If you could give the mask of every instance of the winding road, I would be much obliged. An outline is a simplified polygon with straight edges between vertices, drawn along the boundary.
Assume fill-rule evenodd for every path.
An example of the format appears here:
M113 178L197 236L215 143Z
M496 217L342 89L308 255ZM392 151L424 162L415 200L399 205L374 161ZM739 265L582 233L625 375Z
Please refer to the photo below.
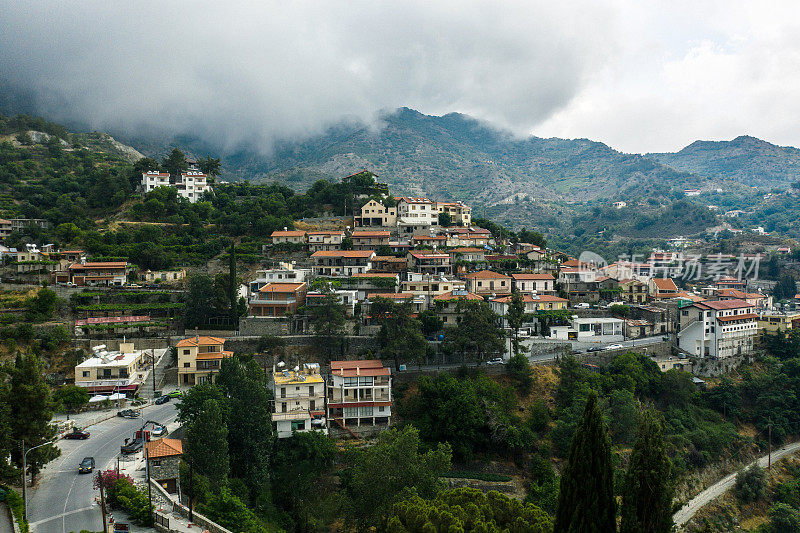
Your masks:
M678 526L683 526L703 507L732 488L735 484L736 472L725 477L696 496L685 505L676 513L673 516L674 523ZM774 463L786 456L800 450L800 441L785 445L772 453L772 462ZM748 468L757 463L762 467L766 468L768 463L768 457L766 455L747 465Z
M120 447L126 438L132 437L133 433L140 428L146 419L165 424L171 423L177 416L176 406L177 400L161 405L149 405L142 410L142 417L137 419L111 418L88 428L91 434L88 440L60 440L57 445L61 450L61 456L47 465L39 476L37 487L28 490L28 517L32 533L68 533L85 529L96 531L103 529L100 509L94 499L98 494L93 487L93 475L78 475L77 466L84 457L95 457L96 469L107 469L115 466Z

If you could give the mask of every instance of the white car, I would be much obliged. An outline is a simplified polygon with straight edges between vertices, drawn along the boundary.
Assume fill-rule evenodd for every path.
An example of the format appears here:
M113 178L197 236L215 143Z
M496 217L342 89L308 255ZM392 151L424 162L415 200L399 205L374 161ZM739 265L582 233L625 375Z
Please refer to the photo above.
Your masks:
M606 346L602 349L607 350L612 350L623 349L624 347L623 345L619 344L611 344Z
M493 365L504 364L504 360L501 358L495 358L486 362L487 365Z

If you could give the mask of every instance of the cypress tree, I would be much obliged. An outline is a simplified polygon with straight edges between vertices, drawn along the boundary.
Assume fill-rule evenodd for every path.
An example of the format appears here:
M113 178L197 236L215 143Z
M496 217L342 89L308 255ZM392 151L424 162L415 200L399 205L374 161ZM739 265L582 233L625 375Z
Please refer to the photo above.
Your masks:
M207 477L216 486L222 486L226 484L229 471L228 452L228 429L220 405L216 400L208 399L203 405L203 409L187 428L185 441L187 445L186 455L188 460L192 461L197 472Z
M663 434L663 422L660 415L649 409L642 413L638 434L634 445L625 479L621 512L621 524L620 533L633 533L643 531L655 533L666 533L672 530L672 508L673 490L671 482L671 463L667 455Z
M555 520L554 533L609 533L616 531L616 503L613 490L613 475L611 453L611 444L602 417L596 394L592 393L588 399L581 423L572 440L568 463L562 477L557 510Z

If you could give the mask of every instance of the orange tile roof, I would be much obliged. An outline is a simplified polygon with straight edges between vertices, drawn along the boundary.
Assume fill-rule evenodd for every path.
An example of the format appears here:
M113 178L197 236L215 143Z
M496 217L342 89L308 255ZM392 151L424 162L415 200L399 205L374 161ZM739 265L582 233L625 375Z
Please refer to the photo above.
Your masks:
M380 360L354 360L352 361L330 361L331 373L337 375L346 377L361 376L368 376L391 375L391 370L383 365Z
M658 290L659 292L668 291L678 291L677 286L673 280L669 278L652 278L653 282Z
M161 438L146 443L147 454L150 459L157 458L183 455L182 454L182 443L180 439Z
M717 317L717 320L721 322L726 322L738 320L750 320L758 318L758 315L755 313L749 313L745 314L733 315L729 316Z
M478 248L470 247L456 247L458 248L453 248L448 251L448 253L481 253L485 251L483 250Z
M352 234L352 238L360 238L381 237L389 237L390 233L389 231L354 231Z
M510 279L510 277L493 271L487 270L477 272L468 274L463 277L470 279Z
M436 296L432 299L441 301L448 300L464 299L469 300L483 300L483 297L473 293L466 291L456 291L460 294L453 294L454 291L449 291L447 292Z
M695 304L697 307L718 310L724 310L754 307L751 303L741 300L736 299L732 300L708 301L699 302Z
M372 272L368 272L364 273L356 273L351 277L358 278L395 278L399 275L396 273Z
M299 230L289 230L287 231L273 231L270 237L296 237L305 236L306 232Z
M568 300L560 297L549 295L536 295L534 296L527 293L523 295L523 303L550 302L563 302L567 304ZM491 301L495 302L502 303L507 303L511 301L512 297L510 296L504 296L506 297L496 298Z
M88 262L86 263L74 263L68 268L73 269L79 269L112 268L123 268L127 267L127 262Z
M176 344L176 347L186 347L206 345L220 345L224 344L225 340L224 338L215 337L207 336L195 336L183 339Z
M375 252L371 250L330 250L328 251L318 251L313 253L310 257L336 257L359 258L370 258Z
M304 287L306 284L305 282L299 283L289 283L274 282L264 285L258 292L294 292Z
M341 230L336 231L328 230L320 230L318 231L310 231L306 233L309 235L342 235L344 232Z
M220 359L227 358L233 356L233 351L222 351L220 352L210 352L198 353L196 359L199 360L205 360Z

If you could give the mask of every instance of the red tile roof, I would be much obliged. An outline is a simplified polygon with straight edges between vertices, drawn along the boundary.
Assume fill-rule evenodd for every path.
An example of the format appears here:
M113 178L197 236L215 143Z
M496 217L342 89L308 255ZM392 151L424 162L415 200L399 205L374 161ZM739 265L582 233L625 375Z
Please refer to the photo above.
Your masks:
M369 258L374 255L374 251L370 250L331 250L327 251L318 251L313 253L310 257L336 257L359 258Z
M678 289L675 283L672 279L668 278L653 278L653 281L658 291L662 292L669 291L677 291Z
M258 291L262 293L271 292L295 292L307 285L304 283L289 283L273 282L265 285Z
M482 271L471 273L464 276L467 279L510 279L510 277L499 273L488 270L482 270Z
M178 439L160 438L146 443L147 453L149 459L182 455L182 441Z
M554 280L554 278L551 274L547 273L516 273L511 275L511 277L516 280Z
M388 238L390 234L389 231L354 231L352 234L352 238L361 238L382 237L386 237Z
M749 308L754 306L752 304L742 300L735 299L733 300L705 301L696 303L695 306L702 308L717 310L724 310L744 308Z
M298 237L305 236L306 232L299 230L289 230L287 231L273 231L270 237Z
M483 297L467 291L462 290L460 291L450 291L434 296L434 300L444 301L449 300L465 299L468 300L483 300Z
M224 344L225 340L224 338L215 337L207 336L195 336L183 339L176 344L177 347L186 347L206 345L220 345Z
M391 370L383 366L381 360L354 360L352 361L331 361L331 373L335 375L346 377L363 376L387 376L391 374Z
M127 268L127 262L88 262L86 263L73 263L69 268L74 270L83 269L90 269L113 268Z
M758 318L758 315L755 313L749 313L745 314L733 315L729 316L717 317L717 320L721 322L727 322L739 320L752 320Z

